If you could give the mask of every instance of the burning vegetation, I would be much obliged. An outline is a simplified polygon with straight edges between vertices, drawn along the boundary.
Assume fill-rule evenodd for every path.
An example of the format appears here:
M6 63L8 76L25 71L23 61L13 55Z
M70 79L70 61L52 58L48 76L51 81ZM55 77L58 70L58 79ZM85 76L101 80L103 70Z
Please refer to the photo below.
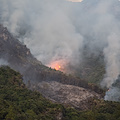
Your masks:
M53 61L48 65L47 66L51 67L53 69L62 71L66 72L64 71L65 63L63 60L58 60L60 61ZM63 66L64 66L64 67L63 68Z
M61 66L60 65L55 63L56 64L52 63L49 67L53 68L51 69L60 70L61 68Z
M60 65L56 65L55 69L58 70L62 67Z

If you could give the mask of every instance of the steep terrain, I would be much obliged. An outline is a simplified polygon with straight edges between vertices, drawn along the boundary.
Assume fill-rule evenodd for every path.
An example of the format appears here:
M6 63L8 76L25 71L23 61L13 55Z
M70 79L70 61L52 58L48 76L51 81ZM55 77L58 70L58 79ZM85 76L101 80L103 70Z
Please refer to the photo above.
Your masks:
M8 62L9 66L14 69L18 71L22 74L24 79L24 83L26 83L30 89L33 89L41 91L44 96L48 97L48 94L46 94L50 89L51 93L49 96L49 98L62 103L68 104L70 103L71 105L79 107L78 103L79 104L85 105L86 107L82 107L85 108L85 110L87 106L87 105L81 103L86 103L84 102L83 102L81 97L79 97L80 94L78 94L75 92L84 91L80 93L83 94L85 94L85 101L86 101L90 98L96 97L100 98L100 96L104 95L102 90L98 87L97 86L92 84L88 84L86 81L76 77L69 75L67 75L59 71L57 71L54 69L49 68L45 66L39 61L33 57L28 48L24 45L23 45L8 32L7 28L4 28L1 24L0 27L0 58L3 59ZM72 90L73 90L72 95L73 97L77 96L76 98L76 102L74 104L74 100L70 99L72 100L68 101L69 98ZM43 85L44 86L42 81L46 82L49 86L51 86L49 90L49 87L48 87L45 92ZM57 85L59 90L55 89L56 84L61 84L59 85ZM79 88L75 86L83 87L83 88ZM68 94L68 98L66 98L66 94ZM56 95L56 97L53 97L53 94ZM65 86L68 85L72 85L68 87ZM67 92L65 93L64 94L64 89ZM61 101L60 98L63 97L63 98ZM60 91L61 93L59 97L59 95ZM85 90L81 90L84 88ZM62 89L61 90L61 85L62 87ZM90 95L87 94L90 93ZM80 105L81 109L83 108L81 107ZM65 85L62 84L67 84ZM58 97L57 99L55 98ZM52 86L52 90L51 88ZM42 87L42 91L41 89ZM91 94L90 92L91 90Z
M65 112L66 111L64 107L62 105L56 104L51 103L51 102L43 97L42 96L42 95L37 92L34 92L30 90L28 90L22 80L22 76L17 72L7 67L4 66L0 68L0 120L38 120L42 119L47 120L58 120L65 119L67 115ZM70 111L69 113L71 113ZM69 119L69 116L68 117Z
M91 98L96 98L101 99L101 96L93 91L84 88L71 85L67 85L52 81L53 82L43 82L38 84L37 86L37 90L44 94L44 96L54 101L60 102L61 103L70 105L80 110L85 110L90 108L89 100L91 100Z
M89 110L83 111L79 111L72 108L68 106L64 106L56 103L53 103L46 99L39 93L35 91L28 90L22 80L22 76L17 72L6 66L2 66L1 68L0 66L0 120L120 120L120 103L114 102L106 102L102 100L92 99L89 100ZM71 87L69 85L65 87L70 87L66 89L71 89ZM58 85L57 82L56 85ZM83 90L85 89L80 89Z
M75 71L72 73L76 76L81 77L79 78L84 79L90 83L94 83L98 85L100 85L100 82L103 80L105 72L105 67L104 56L102 51L97 51L97 54L89 52L90 50L90 49L88 46L84 48L82 58L83 59L81 63L77 66L70 66L69 70L70 69L74 69L71 71Z

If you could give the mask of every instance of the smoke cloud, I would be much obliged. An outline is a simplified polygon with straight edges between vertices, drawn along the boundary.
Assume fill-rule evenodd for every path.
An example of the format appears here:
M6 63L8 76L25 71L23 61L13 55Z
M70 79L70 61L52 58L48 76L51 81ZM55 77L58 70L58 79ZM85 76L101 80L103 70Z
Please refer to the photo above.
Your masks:
M18 37L20 41L27 45L30 49L34 56L45 64L49 65L53 62L57 61L65 65L69 63L73 64L77 66L78 64L82 62L82 52L85 46L89 46L90 50L89 52L97 54L97 51L103 51L104 55L104 59L106 64L106 73L103 82L100 84L104 87L110 87L115 82L117 78L120 73L120 43L120 37L119 33L120 29L120 2L117 0L84 0L81 2L73 2L62 0L33 0L35 1L29 0L0 0L0 22L9 29L9 31L13 33L16 37Z
M66 5L66 1L60 1L56 0L48 1L47 0L41 1L36 0L34 1L25 0L24 2L20 0L17 1L13 0L7 0L5 1L1 0L2 5L1 3L2 18L1 18L4 25L8 27L9 29L15 36L20 37L19 39L30 48L33 54L40 60L45 64L49 64L52 61L63 59L64 61L68 60L67 61L74 59L75 61L75 56L79 56L80 55L79 50L82 49L83 43L83 38L80 33L77 32L75 27L70 18L71 17L69 11L70 11L67 4ZM76 61L77 63L77 58Z
M2 59L0 59L0 66L4 65L8 65L8 62L6 60Z

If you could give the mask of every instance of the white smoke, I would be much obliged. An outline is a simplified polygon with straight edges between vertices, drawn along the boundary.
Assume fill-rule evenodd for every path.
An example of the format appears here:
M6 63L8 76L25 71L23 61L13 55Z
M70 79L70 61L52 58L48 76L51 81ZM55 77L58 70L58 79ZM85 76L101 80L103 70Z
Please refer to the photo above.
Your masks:
M112 87L108 92L107 90L105 97L104 98L105 100L114 101L120 101L120 89L115 87Z
M90 52L96 53L99 50L103 51L105 59L106 67L106 72L105 77L101 85L103 86L110 87L114 82L120 73L120 59L119 55L120 47L120 37L119 33L120 29L120 2L117 0L84 0L81 2L76 3L63 0L33 0L35 1L29 0L0 0L0 22L8 27L9 31L19 38L31 50L35 57L36 57L45 64L49 64L52 61L65 61L70 62L76 64L76 65L82 61L82 51L85 44L87 44L90 48Z
M8 62L5 60L0 58L0 66L4 65L8 65Z
M106 72L104 80L102 83L103 86L107 86L109 88L115 81L118 77L118 76L120 73L120 36L115 34L114 32L113 34L111 34L108 38L108 45L104 50L105 57L106 67Z
M20 33L24 34L24 38L20 38L20 40L24 42L31 50L34 55L45 64L49 64L49 62L54 61L57 59L64 59L68 61L74 59L75 59L75 55L79 56L79 50L82 48L83 44L83 39L80 33L76 32L76 29L70 18L69 11L69 10L65 8L66 1L61 1L55 0L49 1L45 0L43 1L33 0L35 1L29 0L23 0L25 1L17 0L18 1L12 0L1 0L2 6L1 4L2 13L3 11L2 16L3 24L8 27L11 32L16 36L20 36Z

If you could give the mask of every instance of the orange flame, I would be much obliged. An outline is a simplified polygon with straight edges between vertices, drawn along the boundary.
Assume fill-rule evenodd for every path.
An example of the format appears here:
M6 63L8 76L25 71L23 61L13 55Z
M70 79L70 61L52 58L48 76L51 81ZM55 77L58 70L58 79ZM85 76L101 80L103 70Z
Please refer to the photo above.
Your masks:
M56 64L55 68L54 69L58 70L62 67L60 65Z
M46 66L48 66L52 68L52 69L59 70L63 72L65 72L64 67L65 69L66 61L64 60L58 60L54 61L50 61L52 62Z

